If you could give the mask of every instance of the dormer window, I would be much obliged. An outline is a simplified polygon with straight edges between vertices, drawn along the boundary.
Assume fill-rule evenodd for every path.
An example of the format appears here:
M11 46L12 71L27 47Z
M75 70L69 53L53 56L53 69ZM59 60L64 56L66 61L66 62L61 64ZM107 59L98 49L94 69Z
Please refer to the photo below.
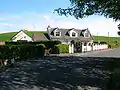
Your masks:
M89 34L87 33L85 33L85 37L89 37Z
M56 33L56 36L60 36L60 32L58 30Z
M72 32L72 36L75 37L76 35L76 33L74 32Z
M61 36L61 33L59 29L57 27L54 33L55 36Z
M74 30L72 30L69 32L71 38L72 37L77 37L78 35L76 31Z
M84 33L84 37L90 37L90 34L88 30L87 29Z

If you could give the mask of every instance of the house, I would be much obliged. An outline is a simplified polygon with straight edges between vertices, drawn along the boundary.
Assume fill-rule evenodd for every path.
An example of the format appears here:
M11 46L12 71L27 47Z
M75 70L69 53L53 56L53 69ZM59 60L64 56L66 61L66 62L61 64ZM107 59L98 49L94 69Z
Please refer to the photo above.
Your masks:
M96 44L93 40L93 38L88 28L86 29L77 29L73 28L69 29L60 28L56 27L58 28L51 28L49 25L47 28L47 33L42 34L38 33L32 33L32 37L31 37L22 30L17 33L17 34L12 37L12 41L30 41L35 42L33 41L49 40L56 40L61 41L62 44L68 44L69 46L69 53L78 53L92 51L107 49L108 47L109 46L105 43L97 42Z
M49 25L47 28L47 31L50 38L50 40L57 40L61 41L62 44L68 44L69 46L69 53L77 53L89 51L92 51L92 48L93 38L88 28L86 29L77 29L73 28L69 29L57 28L59 27L55 28L51 28Z
M32 38L33 37L31 37L22 30L21 29L18 33L11 38L13 42L14 41L33 41Z

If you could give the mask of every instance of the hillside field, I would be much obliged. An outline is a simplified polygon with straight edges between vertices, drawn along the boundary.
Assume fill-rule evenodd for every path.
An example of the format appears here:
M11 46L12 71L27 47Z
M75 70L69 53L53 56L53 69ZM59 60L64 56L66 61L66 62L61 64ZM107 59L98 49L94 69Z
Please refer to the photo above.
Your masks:
M93 36L93 39L96 43L98 41L102 42L106 42L111 46L109 47L116 48L120 47L120 37L113 37L99 36ZM9 32L7 33L1 33L0 36L0 41L11 41L11 39L15 34L16 36L17 32ZM44 31L25 31L25 33L27 33L31 38L33 34L33 33L42 34L46 34L46 32Z
M15 34L16 36L17 32L7 32L9 33L4 33L0 34L0 41L11 41L11 39ZM37 33L42 34L46 32L42 31L25 31L31 38L33 34L33 33Z
M120 37L113 37L101 36L93 36L94 41L109 42L114 41L120 41Z
M102 42L106 42L109 46L109 47L114 48L120 48L120 37L112 37L98 36L93 36L94 40L94 41L98 42L98 41Z

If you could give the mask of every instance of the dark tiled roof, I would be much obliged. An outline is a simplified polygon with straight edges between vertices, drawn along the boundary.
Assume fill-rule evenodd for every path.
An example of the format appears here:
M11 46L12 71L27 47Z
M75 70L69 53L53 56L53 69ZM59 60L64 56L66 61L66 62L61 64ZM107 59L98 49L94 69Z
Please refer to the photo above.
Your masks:
M87 42L92 40L91 36L90 38L86 38L82 37L76 38L67 37L63 38L65 37L57 38L59 37L54 38L56 37L51 37L51 39L63 41L72 41L70 40L79 41L86 41Z
M79 35L87 29L73 29L75 28L69 29L57 28L52 28L49 30L51 35L53 35L54 30L59 29L60 33L61 31L61 36L64 37L65 37L67 33L69 36L69 32L72 30L76 31Z
M75 28L70 29L56 28L50 28L49 31L50 36L51 34L51 39L60 40L61 41L68 40L72 40L79 41L77 40L84 41L89 41L93 40L92 36L91 36L87 38L83 37L83 32L84 32L89 29L73 29ZM71 30L73 30L78 33L78 37L75 37L73 38L69 36ZM57 29L61 32L61 36L57 37L54 36L54 30L56 30Z
M34 33L32 37L33 41L39 41L44 40L48 40L48 39L44 34L40 34Z

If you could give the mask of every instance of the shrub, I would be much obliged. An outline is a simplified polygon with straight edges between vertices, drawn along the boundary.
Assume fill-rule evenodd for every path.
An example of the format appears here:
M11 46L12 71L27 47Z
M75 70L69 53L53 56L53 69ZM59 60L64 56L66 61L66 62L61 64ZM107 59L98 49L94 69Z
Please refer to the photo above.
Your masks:
M47 49L52 48L56 45L61 44L61 42L59 41L41 41L41 44L44 44Z
M60 54L60 50L59 50L58 46L55 45L52 49L52 54Z
M5 42L6 45L35 45L44 44L45 45L47 49L52 48L56 45L59 44L61 44L61 42L56 40L57 41L49 41L51 40L47 41L46 40L44 41L40 41L36 42L38 41L34 42L23 42L25 41L21 42L23 41L19 42L21 41L17 42Z
M52 50L52 52L57 54L62 53L68 53L69 51L69 46L66 44L57 44L59 45L55 45L55 46Z
M0 46L0 59L7 59L7 58L11 52L10 51L9 46L5 46L7 45L3 46Z
M44 44L41 44L37 45L36 49L37 47L37 55L36 53L37 57L41 56L40 57L44 56L45 52L45 45Z
M114 41L107 42L108 46L111 48L119 48L120 46L120 41L116 40L112 40Z
M111 75L109 80L107 84L107 90L120 90L120 68L116 68L112 74Z
M43 57L45 52L45 45L41 44L39 45L10 45L0 46L0 59L11 59L12 58L19 59L24 60L22 59L36 58Z

